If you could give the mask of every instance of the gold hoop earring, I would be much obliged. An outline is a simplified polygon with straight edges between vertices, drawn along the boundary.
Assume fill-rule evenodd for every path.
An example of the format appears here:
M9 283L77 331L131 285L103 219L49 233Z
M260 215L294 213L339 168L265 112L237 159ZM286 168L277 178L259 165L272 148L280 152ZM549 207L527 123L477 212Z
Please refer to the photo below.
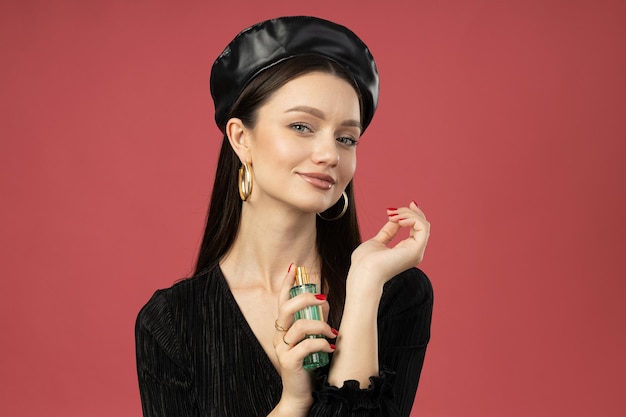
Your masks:
M323 217L322 214L318 212L317 215L322 219L326 221L334 221L340 219L346 212L348 208L349 202L347 194L344 190L342 193L342 195L344 202L343 207L340 213L337 216L330 218Z
M252 167L246 163L242 163L241 169L239 167L238 178L238 182L239 194L242 201L246 201L250 196L252 192L253 183L252 174Z

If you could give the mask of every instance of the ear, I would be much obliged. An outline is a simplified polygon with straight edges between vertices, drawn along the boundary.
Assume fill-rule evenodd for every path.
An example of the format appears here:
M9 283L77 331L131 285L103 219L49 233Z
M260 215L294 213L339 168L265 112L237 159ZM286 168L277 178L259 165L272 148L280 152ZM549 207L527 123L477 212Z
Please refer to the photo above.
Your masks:
M239 118L232 118L228 120L225 131L230 144L242 163L251 163L250 147L249 149L250 141L250 132Z

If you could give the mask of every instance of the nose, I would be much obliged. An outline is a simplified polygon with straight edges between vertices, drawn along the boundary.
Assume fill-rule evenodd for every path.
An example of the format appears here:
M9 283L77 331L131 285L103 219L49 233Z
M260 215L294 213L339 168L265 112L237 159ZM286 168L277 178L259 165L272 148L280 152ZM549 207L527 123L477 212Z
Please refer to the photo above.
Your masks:
M340 156L337 147L337 143L334 136L326 136L320 137L315 141L315 145L313 151L312 160L317 164L327 164L331 166L336 166L339 162Z

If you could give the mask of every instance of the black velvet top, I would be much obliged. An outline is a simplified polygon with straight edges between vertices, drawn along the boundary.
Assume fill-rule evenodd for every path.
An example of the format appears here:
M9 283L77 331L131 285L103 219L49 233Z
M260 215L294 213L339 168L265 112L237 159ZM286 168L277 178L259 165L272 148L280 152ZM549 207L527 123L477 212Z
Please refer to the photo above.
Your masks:
M167 289L157 291L139 313L136 324L136 344L137 366L143 413L145 417L228 417L267 416L279 401L282 390L281 378L246 321L220 269L216 266L206 274L181 281ZM346 381L343 387L330 386L326 381L328 366L317 370L314 400L309 416L409 416L415 395L430 333L433 296L431 284L424 273L414 267L393 278L385 286L379 307L378 319L380 375L372 376L369 389L360 389L357 381Z

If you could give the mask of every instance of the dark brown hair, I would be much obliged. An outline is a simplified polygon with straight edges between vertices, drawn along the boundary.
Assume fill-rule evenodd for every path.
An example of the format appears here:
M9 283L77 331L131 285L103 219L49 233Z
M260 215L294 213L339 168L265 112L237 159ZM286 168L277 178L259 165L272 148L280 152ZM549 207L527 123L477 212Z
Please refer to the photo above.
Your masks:
M204 273L214 266L227 253L234 241L238 231L242 208L242 203L238 191L238 169L242 164L224 135L219 157L204 234L195 269L195 276ZM352 181L346 188L349 204L348 209L343 217L334 221L326 221L318 217L316 222L317 234L316 244L321 260L322 290L327 292L330 306L329 323L338 328L341 319L345 297L345 283L350 264L351 252L361 243L354 198ZM228 118L237 117L248 127L254 128L259 108L268 101L272 94L292 79L311 72L319 71L338 76L351 84L361 100L361 95L356 84L344 68L322 56L308 55L294 57L280 62L260 73L247 85L233 105ZM332 218L343 205L343 198L336 205L323 214L325 218ZM220 126L223 132L225 126Z

